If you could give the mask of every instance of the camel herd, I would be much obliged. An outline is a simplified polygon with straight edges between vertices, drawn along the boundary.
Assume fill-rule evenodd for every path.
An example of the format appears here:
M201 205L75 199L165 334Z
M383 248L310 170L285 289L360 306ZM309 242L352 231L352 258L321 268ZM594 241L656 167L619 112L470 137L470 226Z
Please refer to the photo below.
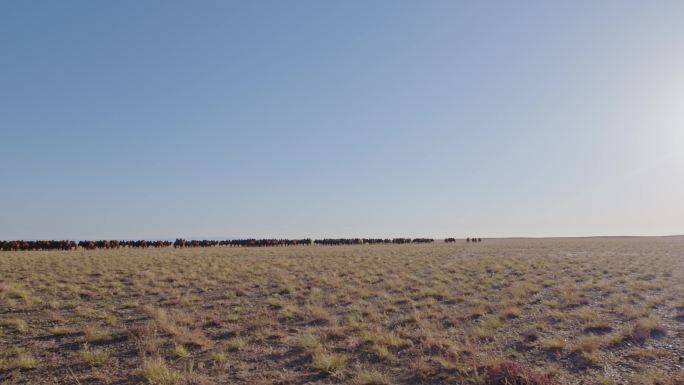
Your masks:
M74 250L81 249L85 250L102 249L137 248L160 248L173 246L175 248L218 247L260 247L314 245L328 246L345 245L405 244L421 244L435 242L433 238L329 238L313 240L309 238L301 239L246 239L224 240L187 240L179 237L174 242L159 240L101 240L81 241L77 242L72 240L46 240L28 241L22 240L0 241L0 250L5 251L36 250ZM473 238L467 237L466 243L481 242L482 238ZM456 238L447 238L443 241L449 243L457 242Z
M482 239L480 238L471 238L469 237L465 239L467 243L474 242L482 242ZM444 241L446 243L453 243L457 241L456 238L445 238Z

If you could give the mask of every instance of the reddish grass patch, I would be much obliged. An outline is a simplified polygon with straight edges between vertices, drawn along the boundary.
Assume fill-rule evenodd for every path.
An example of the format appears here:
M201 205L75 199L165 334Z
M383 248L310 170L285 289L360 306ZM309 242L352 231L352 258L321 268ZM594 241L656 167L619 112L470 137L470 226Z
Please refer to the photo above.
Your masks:
M561 384L545 375L540 374L531 369L524 366L518 363L510 361L506 361L498 364L488 369L486 376L486 385L559 385Z

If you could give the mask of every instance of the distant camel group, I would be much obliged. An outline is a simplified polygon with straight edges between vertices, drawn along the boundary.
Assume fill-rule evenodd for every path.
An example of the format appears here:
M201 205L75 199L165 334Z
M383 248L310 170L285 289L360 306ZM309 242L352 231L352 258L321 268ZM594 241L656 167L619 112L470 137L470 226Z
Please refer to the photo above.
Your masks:
M33 250L72 250L77 248L78 244L74 241L62 240L50 240L30 241L17 240L13 241L0 241L0 249L4 251Z
M219 246L242 247L257 247L280 246L287 246L308 245L312 245L312 240L307 238L305 239L250 239L228 240L186 240L178 237L173 244L174 248L199 247L212 247Z
M404 244L425 244L434 242L434 238L329 238L313 240L309 238L301 239L247 239L225 240L188 240L179 237L175 242L156 240L93 240L76 242L71 240L48 240L26 241L22 240L0 241L0 250L5 251L38 250L74 250L81 249L85 250L104 249L137 248L163 248L172 246L176 248L219 247L263 247L286 246L305 246L318 245L325 246L348 245ZM481 238L469 238L465 242L482 242ZM457 238L445 238L444 243L455 243Z
M467 243L474 242L482 242L482 239L480 238L471 238L469 237L465 239ZM445 238L444 241L446 243L454 243L458 240L457 239L452 237L450 238Z
M431 238L391 238L327 238L325 239L315 240L314 245L324 245L328 246L341 245L360 245L367 244L371 245L376 244L400 244L423 243L431 243L435 240Z
M88 250L97 249L105 249L128 248L158 248L167 247L173 244L169 241L162 241L156 240L154 241L142 240L124 241L114 240L101 240L97 241L82 241L78 242L78 246Z
M168 241L129 240L128 241L112 240L81 241L77 242L70 240L40 240L36 241L15 240L11 241L0 241L0 250L7 251L32 250L74 250L80 248L88 250L99 249L137 248L157 248L170 246L172 243Z

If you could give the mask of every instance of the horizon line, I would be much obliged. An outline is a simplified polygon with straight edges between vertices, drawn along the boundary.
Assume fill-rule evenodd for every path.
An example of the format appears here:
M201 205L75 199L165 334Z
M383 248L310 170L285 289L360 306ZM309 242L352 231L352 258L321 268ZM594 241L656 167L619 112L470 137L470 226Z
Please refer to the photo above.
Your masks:
M450 237L403 236L401 237L361 236L341 237L337 236L315 237L306 236L302 237L208 237L144 237L130 238L126 237L118 238L103 238L99 237L85 238L63 237L65 238L16 238L12 239L6 238L0 238L0 241L37 241L54 240L77 241L100 240L109 240L130 241L141 240L154 241L159 240L163 241L179 239L194 240L231 240L254 239L354 239L372 239L415 238L429 238L437 240L442 240ZM570 236L507 236L475 237L476 238L495 240L515 240L538 239L574 239L607 238L661 238L684 237L684 234L667 234L663 235L592 235ZM474 237L452 237L463 240Z

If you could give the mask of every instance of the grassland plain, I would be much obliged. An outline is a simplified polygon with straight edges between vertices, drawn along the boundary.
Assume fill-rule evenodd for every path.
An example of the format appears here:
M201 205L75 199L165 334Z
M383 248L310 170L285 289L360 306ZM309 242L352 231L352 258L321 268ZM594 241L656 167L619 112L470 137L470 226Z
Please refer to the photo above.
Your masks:
M521 240L488 240L480 244L378 245L372 246L236 248L22 252L0 252L0 383L5 384L304 384L505 384L608 384L684 384L684 238L613 238Z

